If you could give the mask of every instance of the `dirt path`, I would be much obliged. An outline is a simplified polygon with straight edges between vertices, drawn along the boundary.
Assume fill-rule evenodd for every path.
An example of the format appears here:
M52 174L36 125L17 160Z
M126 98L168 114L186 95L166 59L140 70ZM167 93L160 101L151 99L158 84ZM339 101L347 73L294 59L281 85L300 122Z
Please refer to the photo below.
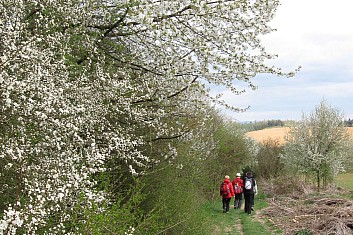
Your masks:
M241 220L239 217L236 221L236 223L237 231L238 231L240 235L244 235L243 228L243 224L242 226Z
M236 220L236 228L240 235L244 235L243 225L240 217L239 216ZM240 209L236 209L239 210L244 210L244 204L242 204Z
M242 220L240 216L238 214L237 217L234 222L235 223L231 225L225 230L226 234L233 234L232 232L236 231L236 234L243 235L244 235ZM234 211L233 207L231 207L232 212Z

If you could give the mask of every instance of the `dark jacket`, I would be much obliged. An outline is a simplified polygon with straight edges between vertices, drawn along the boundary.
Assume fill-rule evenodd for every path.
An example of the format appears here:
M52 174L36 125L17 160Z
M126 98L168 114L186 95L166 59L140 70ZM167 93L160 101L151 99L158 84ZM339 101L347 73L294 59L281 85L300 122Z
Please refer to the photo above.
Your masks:
M243 188L244 194L254 194L255 192L256 186L256 182L254 178L252 177L245 177L244 181L244 185ZM250 179L251 179L252 183L252 189L250 190L246 189L245 186L247 178Z

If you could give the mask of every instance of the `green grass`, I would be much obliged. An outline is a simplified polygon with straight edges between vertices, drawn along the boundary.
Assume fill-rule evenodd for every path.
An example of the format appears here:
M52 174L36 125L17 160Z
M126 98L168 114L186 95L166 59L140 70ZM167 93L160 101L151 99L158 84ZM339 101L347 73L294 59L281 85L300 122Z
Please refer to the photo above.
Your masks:
M348 190L349 190L353 191L353 173L346 173L344 174L339 174L335 179L335 183L339 186Z
M219 200L214 201L205 203L202 209L203 211L204 218L206 217L205 225L208 229L207 234L211 235L222 234L240 234L235 225L236 225L237 216L234 209L231 208L230 213L223 213L222 208L222 202L220 197Z
M267 206L267 205L264 199L266 195L260 194L256 196L255 203L255 212L250 215L246 214L243 209L239 210L234 210L232 207L234 199L231 200L231 207L229 213L222 213L222 203L221 198L215 201L205 203L202 208L202 212L203 218L206 218L205 225L208 229L207 234L212 235L220 235L231 234L237 235L241 234L250 235L265 235L278 234L278 232L271 228L271 224L263 224L257 220L256 215L256 210L259 210ZM273 233L269 230L273 230L276 232ZM242 232L238 231L242 228Z
M256 234L263 235L271 235L272 233L265 228L260 222L255 220L253 216L248 216L247 214L243 213L239 216L241 216L241 222L242 220L244 234L249 235L258 235Z

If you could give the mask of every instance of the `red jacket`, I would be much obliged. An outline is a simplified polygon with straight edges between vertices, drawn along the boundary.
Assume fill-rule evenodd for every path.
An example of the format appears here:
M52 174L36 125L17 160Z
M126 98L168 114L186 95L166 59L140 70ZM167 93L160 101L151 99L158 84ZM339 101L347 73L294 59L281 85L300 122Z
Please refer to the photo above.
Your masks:
M222 195L222 189L221 187L224 185L222 184L220 188L220 195L224 198L230 198L234 197L234 189L232 184L229 179L224 179L224 182L222 183L227 183L230 190L229 190L230 192L226 195Z
M240 177L236 177L232 182L233 187L236 188L233 186L237 185L241 187L242 189L244 185L244 184L242 179Z

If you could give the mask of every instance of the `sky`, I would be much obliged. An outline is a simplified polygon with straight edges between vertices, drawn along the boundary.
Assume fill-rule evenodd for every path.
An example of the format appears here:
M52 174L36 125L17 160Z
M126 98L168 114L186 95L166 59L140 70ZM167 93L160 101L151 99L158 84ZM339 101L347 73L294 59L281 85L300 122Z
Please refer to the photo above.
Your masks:
M269 53L278 54L278 58L269 62L274 65L279 66L286 71L292 71L301 65L301 70L292 78L270 76L262 75L255 78L254 83L259 88L254 91L248 89L246 93L237 96L225 90L223 98L227 103L237 107L251 107L248 111L239 113L228 111L222 111L230 118L241 122L248 121L260 121L273 119L290 120L300 120L305 115L310 114L321 101L325 100L331 107L339 109L346 119L353 118L353 73L353 16L352 12L353 6L353 0L338 0L334 1L324 0L281 0L281 4L278 8L276 15L270 25L277 30L262 38L263 43Z

